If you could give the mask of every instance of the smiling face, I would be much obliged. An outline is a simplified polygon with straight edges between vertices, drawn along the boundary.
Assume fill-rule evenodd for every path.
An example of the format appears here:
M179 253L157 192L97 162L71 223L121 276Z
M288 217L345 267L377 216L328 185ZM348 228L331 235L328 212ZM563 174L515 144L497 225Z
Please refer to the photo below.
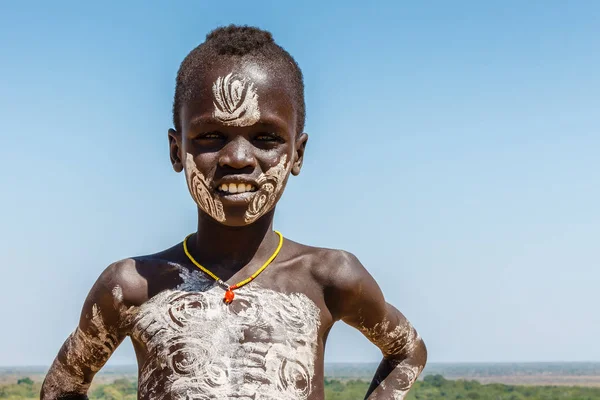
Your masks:
M242 226L252 223L273 210L285 187L290 172L297 175L300 171L307 134L296 134L296 114L291 89L282 78L256 63L249 62L233 64L224 60L214 64L204 74L193 100L182 105L180 111L181 132L169 131L172 164L176 171L184 170L189 190L199 209L220 223L230 226Z

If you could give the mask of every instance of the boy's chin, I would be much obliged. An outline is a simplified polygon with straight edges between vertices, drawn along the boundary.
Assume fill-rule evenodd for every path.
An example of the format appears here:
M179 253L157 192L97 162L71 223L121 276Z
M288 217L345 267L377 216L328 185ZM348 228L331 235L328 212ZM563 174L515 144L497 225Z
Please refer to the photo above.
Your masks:
M260 217L249 220L246 212L247 208L240 210L235 209L233 210L225 210L225 221L217 221L222 225L230 227L242 227L249 226L254 224L266 215L261 215Z

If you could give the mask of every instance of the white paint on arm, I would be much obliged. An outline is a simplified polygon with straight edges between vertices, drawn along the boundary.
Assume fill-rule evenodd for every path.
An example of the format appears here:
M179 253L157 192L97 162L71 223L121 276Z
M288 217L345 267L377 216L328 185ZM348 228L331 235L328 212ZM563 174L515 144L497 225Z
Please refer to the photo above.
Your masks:
M359 330L376 345L379 347L385 357L394 365L394 369L390 373L383 381L379 382L379 386L371 395L369 399L387 398L391 395L395 399L404 399L425 365L411 358L418 345L422 343L421 338L411 324L402 317L402 322L394 326L388 320L378 323L371 328L359 327ZM394 357L398 357L398 361L394 361Z
M114 309L118 312L119 321L118 326L108 326L105 322L100 307L95 302L84 316L84 319L70 336L66 340L46 376L42 390L42 399L56 399L65 394L86 394L90 386L92 377L106 362L121 342L123 336L118 332L123 331L136 313L137 307L126 307L123 301L123 292L121 287L116 284L111 291Z
M85 330L79 327L67 338L58 356L54 361L45 379L43 386L43 399L56 399L65 394L86 394L91 382L91 378L104 364L119 344L120 340L115 330L107 328L103 320L101 312L97 304L93 304L88 325Z

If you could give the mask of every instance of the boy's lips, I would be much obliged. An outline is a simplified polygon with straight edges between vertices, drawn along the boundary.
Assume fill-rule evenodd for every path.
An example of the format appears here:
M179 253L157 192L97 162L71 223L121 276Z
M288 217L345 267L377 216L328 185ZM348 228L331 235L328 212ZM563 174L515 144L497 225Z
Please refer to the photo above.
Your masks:
M255 192L257 189L257 185L253 183L247 182L234 181L229 183L222 183L216 186L216 191L220 192L223 194L238 194L250 192Z
M255 181L251 180L232 177L228 177L218 180L214 188L215 193L223 202L230 203L240 203L238 202L248 203L258 190L259 186Z

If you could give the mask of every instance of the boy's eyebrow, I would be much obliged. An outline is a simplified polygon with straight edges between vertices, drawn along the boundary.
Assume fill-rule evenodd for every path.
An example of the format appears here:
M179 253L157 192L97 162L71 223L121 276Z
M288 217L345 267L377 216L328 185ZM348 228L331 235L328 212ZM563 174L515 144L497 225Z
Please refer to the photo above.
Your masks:
M191 117L189 122L189 126L206 125L218 125L227 126L217 119L210 115L197 115L199 116ZM285 122L280 118L276 116L261 116L260 120L253 125L256 126L262 126L271 127L275 128L280 129L285 126Z
M192 117L189 122L189 125L214 124L221 124L218 120L211 116L201 115L198 116Z

